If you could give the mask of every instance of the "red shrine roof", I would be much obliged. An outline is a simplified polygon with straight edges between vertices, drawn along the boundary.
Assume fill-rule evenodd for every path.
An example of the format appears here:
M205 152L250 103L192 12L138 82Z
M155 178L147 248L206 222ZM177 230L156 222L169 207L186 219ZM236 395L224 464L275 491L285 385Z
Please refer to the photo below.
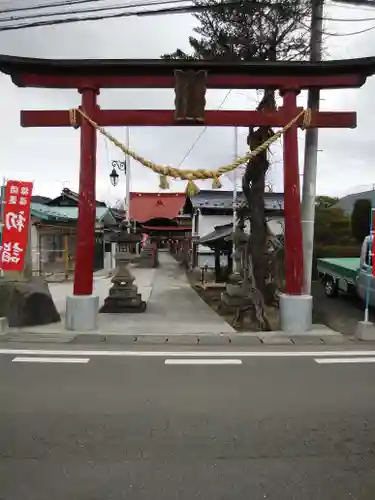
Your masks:
M183 193L134 193L130 193L130 218L140 223L148 221L152 219L174 219L179 215L185 204L186 200L186 195Z

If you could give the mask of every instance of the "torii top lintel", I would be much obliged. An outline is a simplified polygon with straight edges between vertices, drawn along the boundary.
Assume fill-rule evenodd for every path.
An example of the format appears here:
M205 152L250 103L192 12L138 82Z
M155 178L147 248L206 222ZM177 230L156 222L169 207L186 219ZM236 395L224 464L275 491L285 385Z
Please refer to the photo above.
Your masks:
M89 85L98 89L103 88L173 88L175 84L175 70L194 71L202 70L207 71L206 88L228 88L258 89L268 87L277 89L288 88L308 89L313 87L320 88L350 88L361 87L365 82L367 77L375 74L375 57L317 62L266 62L262 61L244 62L155 60L139 60L135 59L117 60L106 59L94 60L69 60L28 58L0 55L0 71L11 76L13 82L20 87L69 88L80 88Z

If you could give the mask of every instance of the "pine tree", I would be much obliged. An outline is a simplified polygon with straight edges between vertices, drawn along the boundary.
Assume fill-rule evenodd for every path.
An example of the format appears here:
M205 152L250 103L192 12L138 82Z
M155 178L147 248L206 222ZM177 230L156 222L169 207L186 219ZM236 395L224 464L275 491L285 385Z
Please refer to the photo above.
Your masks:
M249 61L260 60L287 60L305 58L309 42L309 32L307 24L311 9L311 0L245 0L238 2L231 0L218 1L206 0L195 0L194 5L207 7L207 10L194 14L200 25L193 30L200 37L189 37L189 43L194 52L190 54L178 49L173 53L161 56L166 59L201 59L210 60L217 59Z
M225 0L219 3L214 0L194 0L195 5L208 7L203 11L194 14L200 25L193 30L199 36L188 38L192 51L191 55L179 49L173 53L164 55L163 59L190 59L244 61L249 62L259 60L272 62L281 60L305 59L309 48L309 31L308 26L312 0L244 0L238 3L232 0ZM243 179L243 188L250 210L251 232L249 243L252 275L255 281L256 295L262 297L261 304L255 304L258 317L263 317L263 328L267 323L263 306L264 298L269 302L273 302L275 286L271 284L271 293L267 290L266 279L270 277L270 260L267 254L267 226L265 222L264 203L265 179L269 166L268 153L264 152L251 161L247 166ZM266 127L249 129L248 144L252 150L265 141L274 131ZM257 109L271 111L276 109L274 89L264 89L263 97Z

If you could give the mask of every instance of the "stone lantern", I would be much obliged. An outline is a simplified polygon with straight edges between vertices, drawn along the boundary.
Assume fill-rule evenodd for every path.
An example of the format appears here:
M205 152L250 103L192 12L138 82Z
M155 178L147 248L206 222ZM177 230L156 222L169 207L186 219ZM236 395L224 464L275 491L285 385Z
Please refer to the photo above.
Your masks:
M113 284L106 299L104 304L100 310L101 313L139 313L146 311L146 302L143 301L141 296L138 292L138 287L134 284L135 278L131 273L128 266L132 256L130 251L131 247L139 242L141 238L140 235L129 233L125 227L121 227L120 232L111 239L117 242L117 251L115 255L115 260L116 266L114 275L111 281Z
M233 309L234 312L237 308L245 306L249 304L249 300L247 294L247 289L244 282L244 268L246 267L242 261L242 256L249 237L244 233L244 222L241 218L233 234L233 239L235 244L234 265L235 272L230 275L225 291L221 295L221 303L229 310Z

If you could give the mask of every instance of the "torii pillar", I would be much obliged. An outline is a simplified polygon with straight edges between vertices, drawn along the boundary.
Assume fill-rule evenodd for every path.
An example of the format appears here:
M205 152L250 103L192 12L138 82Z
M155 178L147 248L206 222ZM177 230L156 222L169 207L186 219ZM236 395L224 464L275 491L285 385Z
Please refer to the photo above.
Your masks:
M76 245L76 268L81 270L80 274L75 271L74 282L74 294L66 298L66 329L74 331L97 330L98 322L99 296L93 293L93 279L95 236L96 206L96 166L97 132L87 121L83 120L80 127L80 146L81 152L80 159L78 219ZM78 89L82 97L81 106L91 116L97 110L97 96L100 90L94 86L87 85Z
M311 329L312 323L312 306L313 300L312 296L303 293L303 280L304 276L303 267L303 240L301 220L300 183L298 152L298 128L296 124L284 133L283 142L284 203L284 212L285 220L289 222L285 224L285 239L288 243L287 250L289 255L285 259L286 293L280 295L280 315L281 329L288 333L305 332ZM297 96L301 91L297 88L284 88L279 91L283 99L283 108L290 121L298 114L297 101Z

